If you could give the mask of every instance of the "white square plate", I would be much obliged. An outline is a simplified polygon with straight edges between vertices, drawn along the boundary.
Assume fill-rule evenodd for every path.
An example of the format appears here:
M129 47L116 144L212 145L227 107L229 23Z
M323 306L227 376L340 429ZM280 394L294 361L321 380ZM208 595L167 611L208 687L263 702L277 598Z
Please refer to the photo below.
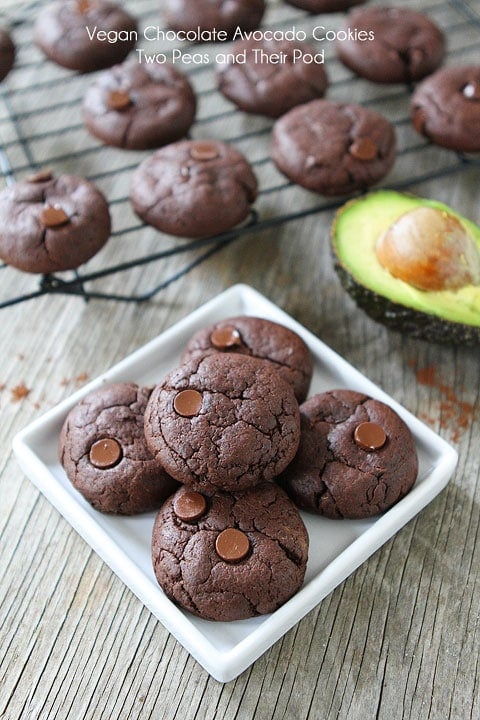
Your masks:
M439 493L447 483L456 466L457 454L453 448L333 351L268 300L247 285L236 285L215 298L169 329L31 424L14 438L13 447L21 467L40 490L112 569L205 669L220 682L229 681L241 673ZM178 608L166 598L155 579L150 561L150 538L154 513L133 517L112 517L97 512L73 489L57 459L57 445L60 429L68 411L87 393L107 381L135 381L141 384L154 384L178 364L179 357L188 339L197 329L223 318L240 314L263 316L292 328L308 343L315 360L311 394L339 387L362 391L387 403L397 411L408 424L415 438L420 462L419 476L412 491L384 515L370 520L330 520L308 514L302 514L310 536L310 553L304 585L297 594L273 614L252 619L227 623L201 620Z

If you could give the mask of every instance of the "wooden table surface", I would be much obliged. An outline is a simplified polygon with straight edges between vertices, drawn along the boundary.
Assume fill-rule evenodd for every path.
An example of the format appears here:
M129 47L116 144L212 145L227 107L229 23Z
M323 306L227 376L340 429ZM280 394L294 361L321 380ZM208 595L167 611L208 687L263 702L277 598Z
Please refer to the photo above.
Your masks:
M333 209L243 236L145 303L116 302L50 294L0 309L1 345L0 401L2 438L0 509L0 718L39 720L122 718L257 719L410 718L417 720L480 717L479 445L479 349L433 345L397 334L368 319L343 291L333 269L327 238ZM238 282L248 283L279 305L453 445L459 452L459 467L444 491L237 679L224 685L212 679L136 598L22 473L10 449L13 436L31 421L221 291ZM23 178L33 164L93 177L111 199L116 235L87 269L107 266L145 251L182 244L136 227L126 198L130 168L146 155L102 148L82 128L78 101L90 78L79 78L42 61L31 43L31 21L42 3L1 3L20 47L17 67L8 80L0 99L0 134L14 178ZM365 101L398 121L399 147L407 148L384 185L395 185L448 166L456 157L442 150L425 148L405 120L409 100L401 88L379 88L352 77L335 59L332 43L327 47L332 98ZM267 162L269 122L228 112L216 121L211 118L231 107L214 92L211 67L193 73L196 89L204 89L194 136L235 138L255 165L263 184L274 188L284 182ZM464 5L428 0L402 4L425 10L445 28L449 42L448 64L479 60L479 31L469 19ZM479 169L468 169L428 181L409 183L409 190L447 203L480 222ZM154 286L166 275L184 267L185 255L109 277L95 286L102 291L136 293ZM259 201L260 219L295 213L326 201L301 190L286 188L264 194ZM309 28L320 23L335 29L342 20L337 14L314 19L286 5L271 2L266 21ZM1 272L1 298L18 297L39 287L36 279L6 267ZM153 0L124 2L145 21L160 23ZM471 0L470 8L480 11L478 0Z

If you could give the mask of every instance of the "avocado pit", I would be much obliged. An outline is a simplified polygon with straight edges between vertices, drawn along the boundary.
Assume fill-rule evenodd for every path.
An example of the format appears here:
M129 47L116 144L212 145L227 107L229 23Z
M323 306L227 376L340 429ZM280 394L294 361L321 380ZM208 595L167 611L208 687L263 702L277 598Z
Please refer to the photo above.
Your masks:
M480 254L474 241L458 219L444 210L426 206L420 206L403 214L381 235L376 244L375 250L378 261L393 276L419 289L429 291L456 290L467 285L480 285Z

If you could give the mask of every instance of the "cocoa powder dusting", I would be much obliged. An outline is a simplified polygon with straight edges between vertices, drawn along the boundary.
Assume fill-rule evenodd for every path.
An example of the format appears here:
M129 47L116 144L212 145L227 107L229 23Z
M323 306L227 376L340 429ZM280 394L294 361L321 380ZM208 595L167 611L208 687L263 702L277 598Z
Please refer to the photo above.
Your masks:
M64 377L60 380L60 384L63 388L68 385L72 382L76 385L84 384L89 378L88 374L85 372L83 372L73 378L68 378Z
M436 368L431 365L424 368L419 368L416 373L417 380L420 384L432 387L436 385Z
M438 401L438 417L433 417L425 413L420 414L420 419L433 424L439 419L440 429L449 433L451 442L459 442L463 431L468 429L472 422L476 419L478 408L474 405L464 401L456 395L452 387L442 381L438 376L436 366L430 365L420 368L416 368L415 362L411 361L410 365L415 371L417 382L421 385L438 389L440 397Z
M24 383L22 383L12 388L11 393L11 398L12 402L18 402L28 396L30 392L30 389L26 387Z

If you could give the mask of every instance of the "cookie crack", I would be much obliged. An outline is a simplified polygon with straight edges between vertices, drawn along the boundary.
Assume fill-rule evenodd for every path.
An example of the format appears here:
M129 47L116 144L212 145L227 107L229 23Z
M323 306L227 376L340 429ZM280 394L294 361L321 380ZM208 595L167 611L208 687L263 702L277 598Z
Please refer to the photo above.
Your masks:
M380 472L378 476L374 478L375 480L375 485L367 488L366 495L366 502L369 507L372 507L372 505L377 508L379 508L378 503L372 503L373 498L377 489L378 489L380 485L383 485L384 491L384 495L388 487L387 483L383 480L384 472Z
M419 32L416 28L412 28L412 32L410 38L409 43L406 48L401 48L397 47L387 39L383 37L379 37L378 40L379 44L389 52L396 56L403 67L404 78L402 79L406 82L412 82L412 52L417 51L422 52L421 43L416 42L417 38L422 36L423 31Z
M127 147L129 143L129 136L135 119L135 115L136 114L132 113L128 115L126 124L122 133L121 142L121 147Z
M349 411L349 415L347 417L338 419L332 415L323 414L319 414L312 418L308 418L311 423L315 426L320 422L337 425L351 421L355 415L355 409L353 412L350 410L351 404L346 402L342 397L339 398L335 391L330 391L330 395L336 399L340 403L341 407ZM364 396L363 399L357 401L357 407L364 406L371 398Z
M279 538L269 534L265 530L265 528L259 528L256 523L254 517L253 522L254 530L262 536L267 538L276 544L282 551L287 559L291 562L297 567L300 567L302 563L302 559L300 555L295 555L293 551L280 540Z
M250 356L257 359L270 362L273 364L286 369L301 373L304 377L308 376L306 372L300 368L297 368L283 361L262 355L257 354L253 352L249 346L245 342L245 346L250 350Z
M384 471L372 469L373 470L367 471L363 470L354 464L350 464L347 459L343 457L339 457L332 449L332 448L329 436L327 436L327 441L328 451L331 457L327 458L325 464L325 468L328 463L337 462L342 465L356 471L361 474L366 476L370 476L376 479L382 475ZM325 484L328 488L328 485L325 481Z
M170 556L176 566L177 565L180 571L180 579L175 584L175 586L180 588L180 592L184 594L188 599L195 612L201 616L201 612L186 587L183 575L182 558L178 556L166 548L162 547L158 558L154 565L161 564L162 558L162 554ZM173 599L176 600L174 592L173 594Z
M253 187L240 177L235 176L236 184L242 189L249 204L253 204L257 197L257 191L256 187Z
M192 458L187 459L182 456L167 440L163 431L161 424L159 424L158 429L160 435L162 439L165 446L174 458L176 466L182 466L185 462L190 473L196 481L200 481L203 476L200 475L193 470L190 465ZM155 451L155 458L159 464L163 467L161 459L160 452ZM191 457L195 458L195 454Z
M452 120L452 114L448 112L446 108L441 106L436 100L433 94L426 88L424 92L429 101L434 107L437 114L444 117L448 121ZM423 110L423 102L422 104L416 105L416 110Z

